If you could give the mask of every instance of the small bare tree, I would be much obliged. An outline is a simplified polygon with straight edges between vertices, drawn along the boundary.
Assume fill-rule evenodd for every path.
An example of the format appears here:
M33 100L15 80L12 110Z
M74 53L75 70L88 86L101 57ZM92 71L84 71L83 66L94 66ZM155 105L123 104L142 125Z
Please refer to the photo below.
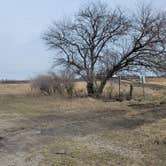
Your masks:
M140 66L142 66L149 70L157 71L162 70L165 65L161 64L166 55L165 45L166 43L166 13L160 13L154 14L150 8L143 6L132 18L126 17L120 9L114 10L109 10L106 4L98 2L90 4L81 10L71 20L62 22L55 22L47 31L43 37L49 47L56 50L55 65L64 65L70 67L74 72L82 77L87 83L87 90L89 95L93 95L95 92L101 94L106 83L109 78L118 73L125 70L131 70L136 69ZM100 72L100 84L95 88L96 75Z

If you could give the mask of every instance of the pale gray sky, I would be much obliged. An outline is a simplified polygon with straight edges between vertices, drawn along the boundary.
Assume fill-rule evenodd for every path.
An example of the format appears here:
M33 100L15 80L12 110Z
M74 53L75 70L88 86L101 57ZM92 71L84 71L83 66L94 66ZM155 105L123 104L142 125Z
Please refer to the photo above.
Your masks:
M47 72L50 68L52 64L53 52L47 50L47 47L43 43L41 39L42 34L52 22L54 20L58 20L66 16L71 17L69 16L73 14L86 2L91 2L91 0L0 0L0 18L1 22L0 31L0 79L28 79L40 73ZM104 0L112 7L120 6L127 9L126 11L134 10L137 4L142 3L149 4L151 1L153 5L157 10L166 10L166 0Z

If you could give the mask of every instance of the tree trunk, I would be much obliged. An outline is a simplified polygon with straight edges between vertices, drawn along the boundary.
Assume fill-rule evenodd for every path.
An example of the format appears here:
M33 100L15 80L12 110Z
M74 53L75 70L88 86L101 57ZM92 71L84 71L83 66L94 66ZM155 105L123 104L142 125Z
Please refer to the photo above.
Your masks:
M109 72L105 78L101 80L100 86L97 91L97 95L101 95L103 92L103 91L108 79L111 78L112 78L114 72L110 71L112 72Z
M94 94L94 83L92 82L88 82L87 85L87 90L88 96L93 96Z
M101 95L106 84L107 80L106 77L103 81L102 79L100 86L97 91L97 95Z

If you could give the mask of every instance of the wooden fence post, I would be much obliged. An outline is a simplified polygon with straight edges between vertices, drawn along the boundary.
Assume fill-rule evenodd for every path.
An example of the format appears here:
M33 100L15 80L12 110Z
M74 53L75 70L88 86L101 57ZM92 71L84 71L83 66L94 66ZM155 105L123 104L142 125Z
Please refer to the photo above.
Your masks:
M134 87L132 83L130 83L130 101L133 97L133 93Z
M145 81L145 77L143 75L141 78L142 87L143 97L145 100L145 84L144 86Z
M117 77L120 79L118 79L119 85L119 100L121 97L121 76Z

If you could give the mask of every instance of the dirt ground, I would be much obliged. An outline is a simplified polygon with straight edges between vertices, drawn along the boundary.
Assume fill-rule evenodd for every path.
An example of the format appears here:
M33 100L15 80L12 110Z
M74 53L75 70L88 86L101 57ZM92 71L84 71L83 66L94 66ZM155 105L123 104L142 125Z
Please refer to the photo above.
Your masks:
M104 102L101 99L83 98L63 99L43 96L38 96L15 95L0 95L0 166L85 166L111 166L122 165L145 166L149 165L156 166L166 166L166 104L165 100L145 101Z
M54 106L59 106L54 108L51 106L53 110L47 110L34 114L33 111L26 116L16 110L16 107L13 107L12 113L8 110L5 115L5 110L1 109L0 130L0 165L15 166L29 166L62 165L134 165L156 165L157 163L164 166L166 163L165 153L166 155L166 103L157 105L153 104L143 104L123 103L121 108L115 103L107 103L90 99L92 103L88 105L88 99L82 99L76 101L81 103L79 106L75 105L76 100L66 100L67 104L74 107L73 111L70 111L69 108L63 108L63 103ZM4 107L10 107L12 102L18 102L19 99L22 105L24 100L17 98L16 101L9 101ZM102 107L93 106L98 103L108 106ZM37 101L36 110L42 102ZM90 108L88 110L84 110L83 104ZM83 110L79 110L81 106Z

